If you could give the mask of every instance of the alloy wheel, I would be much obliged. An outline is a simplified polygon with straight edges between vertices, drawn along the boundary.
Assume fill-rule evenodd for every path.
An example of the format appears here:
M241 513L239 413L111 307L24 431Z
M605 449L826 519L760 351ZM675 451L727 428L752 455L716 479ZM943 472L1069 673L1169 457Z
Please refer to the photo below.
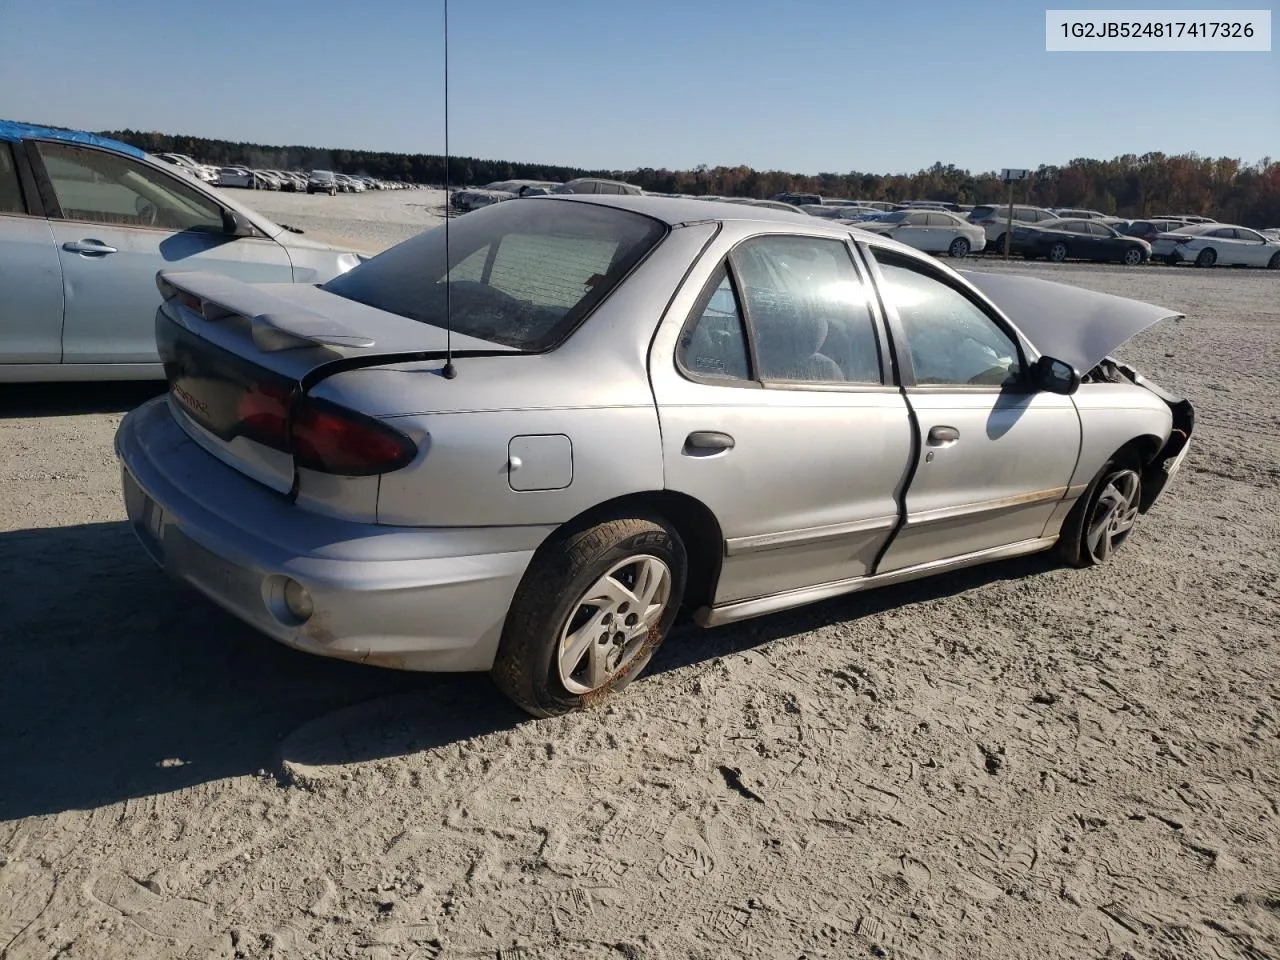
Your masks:
M1112 474L1107 479L1097 499L1089 520L1086 538L1086 546L1094 563L1104 563L1111 555L1128 537L1138 516L1141 484L1139 476L1135 470L1125 469Z
M561 684L570 694L583 695L599 690L633 663L643 650L652 632L660 623L671 596L672 574L666 563L652 555L637 555L617 563L594 583L578 601L561 632L557 653L557 667Z

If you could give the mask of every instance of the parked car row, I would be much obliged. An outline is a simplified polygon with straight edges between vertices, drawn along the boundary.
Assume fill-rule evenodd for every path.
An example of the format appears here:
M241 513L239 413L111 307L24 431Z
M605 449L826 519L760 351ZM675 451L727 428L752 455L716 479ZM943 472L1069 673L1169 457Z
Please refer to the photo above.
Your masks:
M369 190L386 190L405 189L415 185L401 182L379 180L369 176L344 174L326 170L313 170L309 172L256 169L241 166L221 167L217 182L218 186L314 193L326 192L332 195L339 193L360 193Z

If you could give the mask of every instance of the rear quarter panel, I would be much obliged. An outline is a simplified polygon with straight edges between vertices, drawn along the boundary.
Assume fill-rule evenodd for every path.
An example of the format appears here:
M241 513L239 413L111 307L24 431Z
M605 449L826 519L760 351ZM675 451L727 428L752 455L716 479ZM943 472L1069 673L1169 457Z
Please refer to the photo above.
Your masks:
M605 501L633 493L664 489L661 435L647 369L647 352L663 313L690 266L715 231L709 223L675 229L561 347L540 356L457 358L455 380L439 376L439 362L370 368L337 375L319 384L314 394L377 416L414 438L423 452L408 467L381 477L377 513L379 523L430 526L561 524ZM557 489L517 490L524 479L511 469L512 441L520 437L568 437L570 481Z

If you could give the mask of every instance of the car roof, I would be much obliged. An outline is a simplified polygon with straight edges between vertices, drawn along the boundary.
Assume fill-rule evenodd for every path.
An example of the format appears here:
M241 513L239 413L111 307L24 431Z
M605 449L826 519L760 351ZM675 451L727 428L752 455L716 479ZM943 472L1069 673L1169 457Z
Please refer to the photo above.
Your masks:
M119 141L84 131L68 130L14 121L0 119L0 141L15 142L30 138L51 139L85 144L110 149L140 158L145 156L144 151Z
M826 222L804 213L746 204L712 200L690 199L645 195L561 194L547 197L526 198L538 202L568 202L589 203L629 210L663 222L671 226L711 220L737 221L742 220L790 223L803 222L816 228Z

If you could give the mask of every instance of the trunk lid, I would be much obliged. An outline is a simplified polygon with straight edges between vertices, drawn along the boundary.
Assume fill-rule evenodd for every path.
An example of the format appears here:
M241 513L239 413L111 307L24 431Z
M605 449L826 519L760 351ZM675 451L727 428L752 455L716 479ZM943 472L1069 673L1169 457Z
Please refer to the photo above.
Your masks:
M367 452L383 452L387 463L396 462L391 444L398 442L395 432L369 417L316 400L303 411L290 405L304 378L326 364L346 358L392 359L446 348L446 331L393 314L302 284L248 284L210 273L161 271L156 280L164 300L156 318L156 342L169 386L169 404L184 432L225 463L280 493L296 492L298 466L333 457L335 443L355 444ZM454 351L509 349L455 332ZM347 462L341 469L327 471L348 477L370 475Z

